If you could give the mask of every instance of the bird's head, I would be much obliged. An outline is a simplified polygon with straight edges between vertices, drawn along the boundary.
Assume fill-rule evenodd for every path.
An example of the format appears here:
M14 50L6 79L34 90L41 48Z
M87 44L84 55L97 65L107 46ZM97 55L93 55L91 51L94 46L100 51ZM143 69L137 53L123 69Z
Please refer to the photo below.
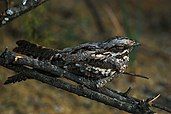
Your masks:
M122 37L119 36L115 37L115 39L105 41L103 44L104 45L104 49L107 49L108 51L108 49L113 52L117 53L118 52L124 52L122 51L127 50L131 51L133 47L141 45L139 44L141 43L137 43L136 41L126 38L128 37Z

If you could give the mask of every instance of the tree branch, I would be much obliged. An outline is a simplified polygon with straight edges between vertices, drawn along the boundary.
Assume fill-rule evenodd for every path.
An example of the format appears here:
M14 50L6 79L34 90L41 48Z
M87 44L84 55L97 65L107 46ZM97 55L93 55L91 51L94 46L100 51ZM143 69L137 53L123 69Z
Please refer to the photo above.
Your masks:
M31 77L35 79L44 83L46 83L55 87L60 88L69 92L77 94L77 95L85 97L105 104L111 106L115 107L121 110L127 110L128 112L132 112L132 108L136 109L136 106L133 105L119 100L117 99L112 98L107 96L94 91L87 88L86 87L78 86L68 83L56 78L47 76L38 72L34 70L31 70L27 68L19 66L5 66L12 70L16 71L17 72L21 72L22 69L22 73L26 75L25 76ZM125 109L126 108L128 109Z
M35 70L30 69L22 66L19 66L10 64L0 64L7 68L15 71L16 72L21 72L27 76L40 81L56 87L67 91L70 92L77 94L77 95L85 97L105 104L110 106L115 107L121 110L124 110L131 113L140 113L145 110L142 110L139 108L142 107L140 104L133 104L128 102L125 102L121 100L116 98L112 98L105 95L92 90L85 87L79 86L74 85L63 81L57 78L53 77L47 76L38 72ZM0 59L0 61L1 63L5 63L8 62L4 59ZM149 114L153 112L152 111L148 109L147 111L146 109L145 112ZM145 105L143 108L144 109Z
M16 56L16 54L7 50L1 54L0 59L0 65L1 65L16 72L20 73L25 75L26 77L35 79L48 84L65 90L76 94L82 96L86 97L111 106L117 108L121 110L124 110L131 113L147 113L149 114L154 112L149 109L150 105L148 103L129 96L123 94L107 88L103 88L97 89L90 80L83 78L83 77L72 74L56 66L49 64L51 63L41 61L27 57L20 56ZM58 77L62 75L63 75L63 77L85 86L77 86L63 81ZM43 74L45 72L39 72L39 70L47 72Z
M23 5L24 4L21 4L17 6L12 7L8 9L7 10L5 13L5 15L1 16L0 21L0 27L4 26L5 25L15 19L23 14L24 14L39 6L49 0L39 0L37 1L33 1L33 2L29 4L29 2L27 5L27 3Z

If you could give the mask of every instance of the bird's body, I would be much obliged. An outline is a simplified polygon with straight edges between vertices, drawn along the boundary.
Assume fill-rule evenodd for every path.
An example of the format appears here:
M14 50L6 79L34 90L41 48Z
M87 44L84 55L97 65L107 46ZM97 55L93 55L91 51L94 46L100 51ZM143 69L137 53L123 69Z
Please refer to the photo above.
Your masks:
M135 41L129 39L125 37L115 37L115 39L111 39L106 41L101 42L89 43L83 44L73 48L69 48L59 51L56 55L52 57L51 63L64 68L66 70L81 76L97 81L97 86L100 87L104 85L114 77L117 76L125 71L128 65L129 59L129 54L132 49L132 47L136 44Z
M51 63L64 68L67 70L72 71L75 69L77 72L78 73L82 74L86 73L87 78L88 77L97 79L107 77L107 70L121 72L125 71L123 70L125 69L121 67L124 65L126 65L126 67L129 60L128 53L129 55L129 50L127 50L127 49L121 52L113 52L117 50L106 48L100 43L93 43L91 44L84 44L79 47L66 49L63 50L58 53L53 57L52 58ZM105 74L106 71L106 76ZM99 73L98 71L99 69Z
M112 80L112 79L120 74L124 73L126 69L128 66L129 58L129 54L134 46L138 44L136 42L125 37L116 36L106 41L89 43L82 44L78 46L71 48L66 48L62 50L56 50L50 49L22 40L18 41L17 43L18 47L17 47L13 50L18 53L24 54L28 56L31 56L42 61L46 61L48 60L52 64L62 68L74 74L76 74L97 82L97 87L101 87L105 85L108 82Z

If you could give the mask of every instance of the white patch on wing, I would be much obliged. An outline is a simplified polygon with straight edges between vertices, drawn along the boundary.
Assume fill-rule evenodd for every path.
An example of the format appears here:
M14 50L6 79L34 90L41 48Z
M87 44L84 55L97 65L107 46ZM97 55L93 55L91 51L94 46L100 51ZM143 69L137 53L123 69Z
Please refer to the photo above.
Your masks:
M115 76L113 75L117 72L115 71L113 71L110 73L112 77L113 76Z
M123 58L125 61L129 61L129 57L128 56L124 56Z
M91 54L91 57L95 58L96 55L95 54Z
M115 57L119 55L123 55L125 53L129 53L129 50L127 49L122 52L115 53L113 52L106 52L103 54L111 54L111 56Z
M86 70L92 72L97 73L95 74L99 73L103 74L102 75L106 77L114 75L116 71L112 71L112 69L105 69L98 67L90 66L90 64L87 68L86 66Z
M98 54L94 57L100 58L105 57L105 55L99 54Z

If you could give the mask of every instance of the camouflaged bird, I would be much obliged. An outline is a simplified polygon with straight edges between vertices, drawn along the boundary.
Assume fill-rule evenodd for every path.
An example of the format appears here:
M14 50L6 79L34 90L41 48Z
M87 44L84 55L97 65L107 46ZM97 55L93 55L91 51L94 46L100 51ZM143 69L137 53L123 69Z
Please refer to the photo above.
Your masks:
M21 40L17 42L18 46L14 50L15 52L27 55L43 61L48 60L52 64L60 67L68 71L77 75L83 76L96 82L97 82L97 87L101 87L105 85L108 82L112 80L112 79L120 74L124 73L127 67L128 67L129 57L129 53L132 51L133 47L139 45L139 43L137 43L133 40L129 39L126 37L117 36L106 41L89 43L82 44L78 46L71 48L66 48L62 50L58 50L50 49L34 44L31 43L24 40Z

